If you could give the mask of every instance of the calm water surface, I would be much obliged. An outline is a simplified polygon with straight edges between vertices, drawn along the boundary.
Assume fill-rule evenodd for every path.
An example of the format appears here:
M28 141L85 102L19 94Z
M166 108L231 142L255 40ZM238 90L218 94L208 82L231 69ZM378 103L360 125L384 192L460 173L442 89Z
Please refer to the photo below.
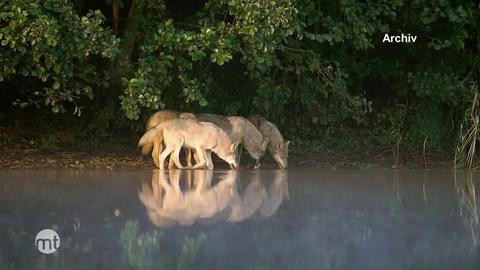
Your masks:
M313 169L288 170L192 171L124 170L110 171L98 170L86 171L64 170L38 171L30 170L0 171L0 269L458 269L480 269L479 175L463 171L442 170L438 171L406 170L340 171ZM54 229L62 240L59 248L53 255L44 255L37 250L34 243L36 234L44 228Z

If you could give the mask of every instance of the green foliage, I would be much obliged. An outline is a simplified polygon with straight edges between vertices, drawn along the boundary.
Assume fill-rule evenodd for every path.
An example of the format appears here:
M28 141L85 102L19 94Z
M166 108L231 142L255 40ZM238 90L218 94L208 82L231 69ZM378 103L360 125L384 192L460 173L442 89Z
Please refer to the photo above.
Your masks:
M108 138L115 127L130 125L110 120L121 113L129 119L143 119L153 111L165 108L198 112L205 111L227 114L261 114L278 124L286 136L303 142L310 141L322 148L332 145L353 146L359 144L352 141L338 142L339 138L352 138L352 130L360 130L376 144L400 144L417 149L427 140L430 147L439 148L446 142L452 142L469 102L471 82L479 81L480 10L476 1L412 0L362 2L347 0L321 2L301 0L260 1L250 0L208 1L185 7L178 3L159 0L121 1L107 1L108 5L117 6L123 15L116 38L109 29L112 9L97 5L103 10L89 11L83 15L77 14L68 0L19 0L0 4L0 51L2 88L18 87L18 96L9 97L13 105L47 104L53 112L64 112L66 103L72 102L77 115L84 106L102 114L84 133L93 134L84 137ZM418 41L413 44L383 44L384 33L418 35ZM94 92L98 98L92 102L80 97L92 98ZM105 106L116 110L106 112ZM25 82L16 82L20 78L25 78Z
M269 1L262 3L255 1L224 1L208 2L199 13L198 24L193 27L177 26L172 19L167 19L153 27L147 28L147 41L141 48L140 56L138 60L138 68L131 79L125 79L125 91L121 98L123 108L130 119L138 119L141 107L156 109L162 108L164 104L160 102L162 93L172 85L179 85L182 99L186 103L196 102L202 107L208 106L208 102L204 94L208 89L209 83L214 79L214 75L203 69L212 64L220 66L233 60L233 55L239 55L241 62L247 66L250 78L262 79L268 68L275 60L273 53L280 45L282 39L293 34L294 30L290 22L295 19L296 11L292 1ZM224 14L235 18L234 23L227 23L215 14Z
M118 40L111 35L110 31L105 29L102 25L105 19L103 14L99 11L91 11L82 17L76 14L70 2L66 0L48 0L42 1L20 0L18 1L11 1L1 4L0 15L0 56L1 62L0 81L18 79L22 77L30 79L34 84L27 90L30 94L25 102L14 102L14 105L24 106L31 103L49 105L52 111L56 113L65 111L64 103L69 102L75 104L75 114L81 115L81 107L75 103L82 95L93 99L93 86L102 87L103 74L97 72L94 65L88 62L89 56L99 56L107 58L112 58L116 52L116 47Z
M45 136L41 137L38 143L37 147L41 149L50 150L56 150L58 147L58 138L53 135L48 135L50 136Z

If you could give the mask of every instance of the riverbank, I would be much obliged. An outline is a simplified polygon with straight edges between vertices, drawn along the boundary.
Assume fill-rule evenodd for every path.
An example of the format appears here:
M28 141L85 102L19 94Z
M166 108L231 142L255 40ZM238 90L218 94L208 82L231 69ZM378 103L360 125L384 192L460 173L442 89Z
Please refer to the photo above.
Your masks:
M155 168L150 156L142 157L134 139L120 138L113 142L107 142L95 146L69 147L62 148L63 143L28 139L10 129L0 128L0 168L17 169L58 169L63 168L86 169L119 169L138 168L151 169ZM453 168L453 155L449 153L418 150L412 150L400 148L398 159L395 157L397 150L395 146L383 146L367 145L360 147L353 151L348 151L336 149L318 150L314 147L291 145L289 151L289 168L353 168L362 169L385 168L409 168L414 169ZM244 150L242 154L241 168L252 168L254 162ZM268 153L262 160L262 167L268 169L278 167ZM224 162L214 159L216 168L227 168Z
M150 168L154 169L154 165L150 156L142 157L139 150L133 146L115 145L109 144L92 149L72 150L67 149L49 150L31 148L19 149L9 149L5 148L0 150L0 168L19 169L49 169L54 168L97 169ZM416 169L449 168L453 167L452 157L445 153L426 153L425 158L422 151L400 151L398 162L394 156L394 147L380 147L350 152L322 152L296 147L291 147L289 158L289 168L310 168L314 167L333 168L352 168L363 169L386 168L409 168ZM273 160L268 154L262 161L262 168L277 168ZM245 151L242 155L242 168L250 168L253 162ZM224 164L219 159L216 163L221 168Z

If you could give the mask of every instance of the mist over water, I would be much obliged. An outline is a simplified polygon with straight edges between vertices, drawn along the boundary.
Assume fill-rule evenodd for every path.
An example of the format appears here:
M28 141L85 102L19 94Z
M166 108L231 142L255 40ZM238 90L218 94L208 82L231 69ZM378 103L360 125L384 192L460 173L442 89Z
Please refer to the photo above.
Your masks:
M307 169L291 170L192 171L124 170L114 171L94 170L90 171L58 170L35 171L31 170L0 171L0 269L480 269L479 175L466 171L440 170L383 170L361 171ZM53 228L59 235L63 243L54 255L43 255L34 248L35 234L45 228Z

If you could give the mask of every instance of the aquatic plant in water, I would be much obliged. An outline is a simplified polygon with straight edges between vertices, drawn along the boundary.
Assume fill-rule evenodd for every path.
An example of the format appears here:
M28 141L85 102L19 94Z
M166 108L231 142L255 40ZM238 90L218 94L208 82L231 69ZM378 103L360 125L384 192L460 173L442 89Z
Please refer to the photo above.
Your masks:
M177 269L181 270L188 269L194 269L197 261L198 255L207 238L206 234L201 233L196 237L190 237L186 236L179 244L172 247L164 243L165 231L155 230L148 232L141 233L138 224L138 220L128 220L125 224L120 234L120 244L123 250L123 257L133 269L141 270L148 269Z

